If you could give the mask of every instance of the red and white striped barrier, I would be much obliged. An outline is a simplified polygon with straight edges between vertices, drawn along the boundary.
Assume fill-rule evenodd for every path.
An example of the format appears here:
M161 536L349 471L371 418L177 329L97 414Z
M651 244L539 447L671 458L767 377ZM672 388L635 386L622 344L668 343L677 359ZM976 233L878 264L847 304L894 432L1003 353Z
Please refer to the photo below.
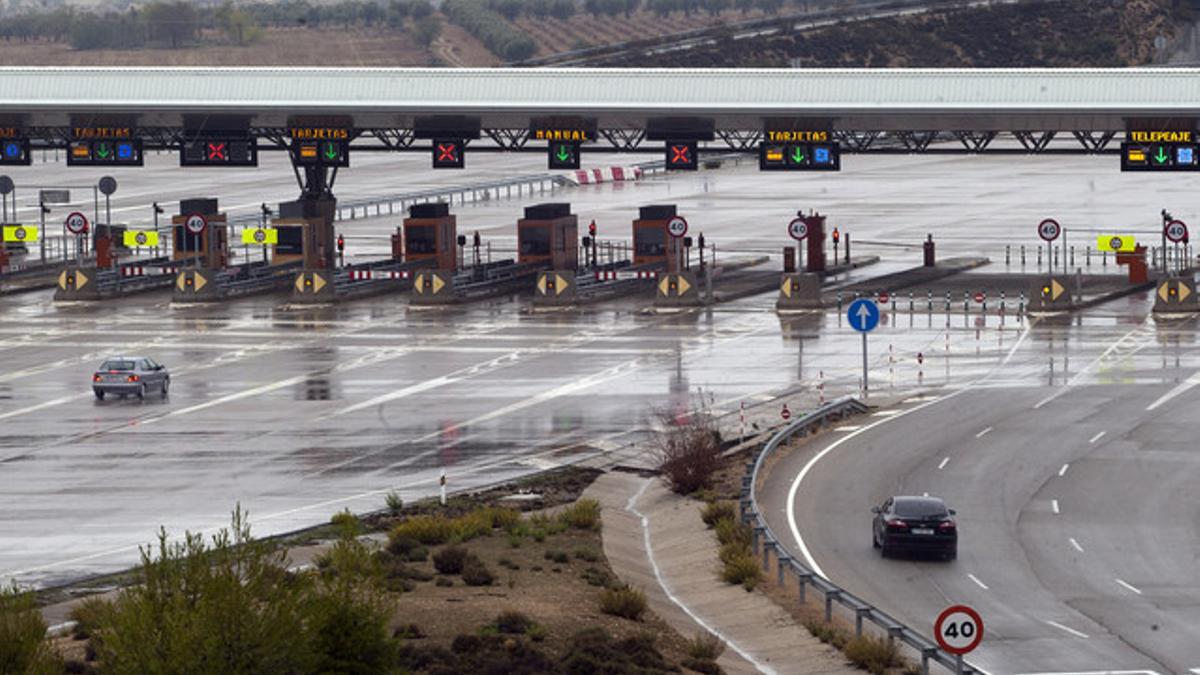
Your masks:
M610 182L639 181L643 175L642 169L637 167L605 167L595 169L574 171L574 181L580 185Z
M144 276L144 266L125 266L120 268L121 276L125 277Z
M409 270L393 271L379 271L377 274L374 270L368 269L350 269L349 276L351 281L378 279L409 279L411 274Z
M636 279L658 279L660 272L657 270L644 270L640 271L624 270L599 270L594 273L596 279L602 281L613 280Z

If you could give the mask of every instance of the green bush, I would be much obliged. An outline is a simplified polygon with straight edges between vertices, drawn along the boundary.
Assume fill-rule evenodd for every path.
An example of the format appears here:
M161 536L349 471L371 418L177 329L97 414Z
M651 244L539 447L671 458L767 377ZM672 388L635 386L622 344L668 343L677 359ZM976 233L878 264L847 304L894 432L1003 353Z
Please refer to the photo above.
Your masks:
M700 632L686 642L686 651L689 657L703 661L714 661L719 658L724 651L725 647L725 642L712 633Z
M574 554L575 558L594 563L600 560L600 554L596 549L589 547L576 549Z
M340 533L348 534L353 537L360 533L361 527L359 520L349 509L345 509L336 513L330 519L331 524L337 527Z
M897 648L894 642L887 640L864 635L851 639L845 645L843 650L846 658L854 665L869 671L875 675L884 675L890 668L901 665Z
M72 632L73 637L80 640L89 638L95 633L96 629L102 622L106 612L111 611L111 603L98 596L93 596L83 600L69 612L69 619L75 622Z
M455 536L456 532L454 525L449 519L441 516L417 515L409 518L395 526L390 533L390 539L394 541L400 538L409 538L425 545L437 545L445 543Z
M748 591L753 590L762 579L763 574L756 558L750 554L746 553L733 557L725 562L722 577L727 583L740 584Z
M613 578L611 574L604 570L594 567L588 567L580 575L589 585L600 587L608 587L612 585Z
M656 675L679 671L676 667L666 661L656 647L653 635L645 633L615 642L602 628L588 628L572 636L562 661L563 669L569 674L602 673L639 673L645 675Z
M451 545L437 552L433 556L433 563L436 570L442 574L460 574L463 570L464 564L467 558L470 554L465 548L455 545Z
M403 510L403 500L397 492L392 491L385 494L385 502L389 512L393 515L397 515Z
M731 519L721 519L717 521L714 527L715 533L720 544L724 545L732 543L737 543L748 548L751 546L753 534L752 530L746 525L730 518Z
M601 507L599 501L594 499L581 499L564 509L560 514L561 521L573 528L577 529L597 531L601 530Z
M492 584L495 578L493 574L477 556L472 555L468 555L463 565L461 577L466 584L470 586L488 586Z
M737 512L736 506L731 501L713 501L706 504L702 511L702 521L710 528L714 528L718 521L725 519L736 522Z
M459 25L481 41L488 49L501 58L511 61L521 60L532 56L537 50L536 44L529 36L509 22L500 14L490 9L480 0L447 0L441 4L442 11L450 20Z
M493 529L493 522L491 513L485 509L480 509L462 515L452 521L454 537L463 542L482 536L489 536Z
M711 660L697 659L692 657L688 657L681 661L681 665L690 670L707 675L724 675L724 671L716 662Z
M521 612L513 611L506 611L497 616L495 625L500 633L509 634L524 634L534 623L530 618Z
M446 577L437 577L435 581L435 585L441 587L450 587L454 586L454 582L452 578Z
M5 588L0 586L0 673L11 673L25 675L49 675L53 673L62 673L64 665L45 638L47 626L37 608L32 594L22 592L15 585Z
M569 557L565 552L556 550L547 550L544 554L544 559L552 561L561 564L569 563Z
M493 529L511 531L515 528L523 521L520 512L514 509L505 507L489 507L487 512L491 519Z
M408 562L420 562L428 559L428 549L423 546L420 541L414 538L406 536L394 537L390 540L386 550L401 560Z
M600 593L600 610L605 613L636 621L640 620L647 607L646 597L641 591L628 586L618 588L609 588Z

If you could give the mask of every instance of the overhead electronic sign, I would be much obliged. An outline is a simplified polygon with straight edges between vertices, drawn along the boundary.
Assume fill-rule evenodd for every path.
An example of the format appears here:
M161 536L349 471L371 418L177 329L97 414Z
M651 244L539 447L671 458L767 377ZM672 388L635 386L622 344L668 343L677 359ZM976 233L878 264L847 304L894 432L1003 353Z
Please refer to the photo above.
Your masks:
M432 144L432 169L462 169L465 165L465 155L462 139L435 139Z
M552 170L572 170L579 169L581 165L580 152L581 148L579 142L561 141L553 141L548 144L548 168Z
M665 146L665 165L668 170L675 170L694 171L698 169L698 141L670 141Z
M141 140L134 137L130 126L77 126L73 128L73 139L70 143L67 155L67 166L143 166L143 149Z
M257 142L255 138L205 137L182 142L180 150L180 165L190 167L254 167L258 165Z
M329 126L292 124L288 129L294 163L303 166L348 167L351 132L350 128L343 126Z
M759 145L759 169L766 171L836 171L840 170L840 146L832 139L828 130L776 130L768 129L764 131L764 142Z
M0 165L27 165L31 164L30 144L29 139L24 136L21 128L13 126L0 126Z
M1126 133L1126 141L1121 144L1121 171L1200 171L1200 146L1197 142L1195 132L1188 130L1151 131L1147 130L1131 130Z

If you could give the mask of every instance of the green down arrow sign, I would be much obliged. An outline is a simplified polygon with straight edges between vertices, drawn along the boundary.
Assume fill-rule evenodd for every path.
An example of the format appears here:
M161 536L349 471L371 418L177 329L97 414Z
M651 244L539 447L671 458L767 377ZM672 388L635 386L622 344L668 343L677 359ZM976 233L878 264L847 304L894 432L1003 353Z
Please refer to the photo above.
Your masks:
M802 148L798 147L793 148L791 159L796 164L800 164L804 161L805 157Z
M559 145L558 148L559 148L556 154L556 158L561 162L567 162L570 158L571 155L568 146L564 145Z
M338 154L337 147L331 143L326 146L325 155L326 159L333 160L337 158Z
M1158 150L1156 155L1154 155L1154 158L1157 163L1162 164L1166 162L1169 156L1166 153L1163 146L1158 146Z

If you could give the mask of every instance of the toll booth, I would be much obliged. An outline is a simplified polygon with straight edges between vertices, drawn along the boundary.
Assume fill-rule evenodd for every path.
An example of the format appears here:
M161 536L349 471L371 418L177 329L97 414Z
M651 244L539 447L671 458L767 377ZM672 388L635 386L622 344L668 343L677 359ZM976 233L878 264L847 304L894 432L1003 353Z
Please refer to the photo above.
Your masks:
M409 217L403 221L403 251L397 251L396 241L393 237L393 257L403 254L406 261L413 261L435 259L439 270L455 271L457 267L457 256L455 250L457 236L456 217L449 212L449 204L442 202L415 204L409 207Z
M279 203L278 216L272 220L272 225L277 228L278 242L274 249L273 264L283 264L302 260L304 269L333 269L336 249L333 222L336 209L336 199L304 199Z
M807 227L807 235L805 239L807 258L806 271L810 273L818 273L825 272L827 267L825 248L825 232L826 216L813 212L806 216L798 211L798 216L803 219ZM838 263L835 258L834 264Z
M218 198L195 198L180 201L179 213L172 216L173 261L186 260L199 257L199 266L210 269L227 267L229 256L228 233L225 214L218 212ZM194 234L186 229L185 222L189 215L198 214L204 216L208 224L200 234ZM103 256L111 254L111 250L119 240L108 238L108 244L103 244L104 238L98 238L96 242L96 250L99 267L107 267L103 262ZM103 226L97 226L98 235Z
M666 264L668 260L669 247L677 246L678 242L668 235L666 226L669 220L677 215L676 205L650 205L639 207L639 218L633 221L633 265L654 264Z
M517 222L518 250L518 264L544 264L555 270L578 270L578 217L570 212L570 203L544 203L524 208L524 217Z

